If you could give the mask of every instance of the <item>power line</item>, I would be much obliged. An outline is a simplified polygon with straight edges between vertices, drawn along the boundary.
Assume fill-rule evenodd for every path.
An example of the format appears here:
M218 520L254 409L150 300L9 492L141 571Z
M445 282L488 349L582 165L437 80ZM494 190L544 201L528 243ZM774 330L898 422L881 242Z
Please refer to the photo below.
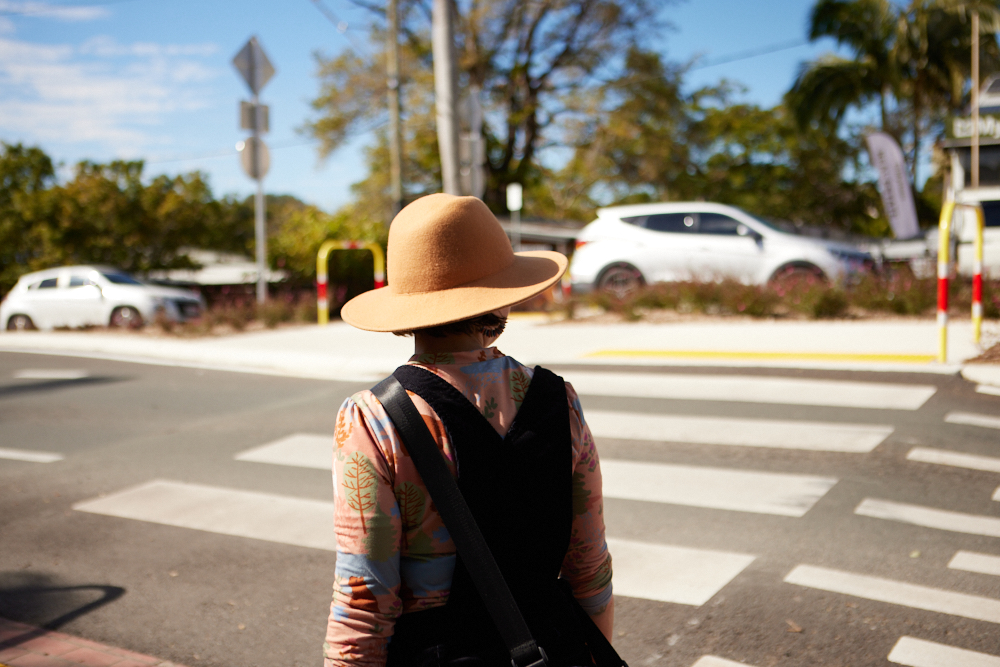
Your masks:
M322 0L311 0L312 4L336 27L338 32L344 35L345 37L357 51L366 55L371 55L367 48L357 42L347 31L351 29L348 22L340 20L336 14L324 4Z
M228 150L201 154L182 156L176 156L153 160L144 160L145 165L163 164L229 157L239 154L235 149L226 149ZM310 140L308 141L300 141L269 146L270 150L280 150L290 148L300 147L315 144L317 140Z
M691 71L702 69L744 60L792 49L810 44L809 40L796 39L758 48L721 56L717 58L707 60L702 64L697 65L690 68Z

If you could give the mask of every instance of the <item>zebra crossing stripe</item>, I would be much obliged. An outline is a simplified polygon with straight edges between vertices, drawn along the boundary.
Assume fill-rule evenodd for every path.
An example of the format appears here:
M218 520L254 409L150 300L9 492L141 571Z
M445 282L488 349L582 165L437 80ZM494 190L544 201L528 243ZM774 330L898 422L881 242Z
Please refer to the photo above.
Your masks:
M1000 623L1000 600L939 589L876 577L845 572L822 567L798 565L783 579L786 583L934 612L952 615L994 623Z
M949 568L978 573L1000 576L1000 557L979 553L964 551L958 551L948 564Z
M679 416L596 410L587 410L584 417L595 437L650 441L666 441L699 444L723 445L856 453L868 453L883 442L893 431L893 426L824 423L814 422Z
M744 663L732 661L714 656L703 656L691 666L694 667L751 667Z
M890 520L948 531L995 537L1000 537L1000 518L969 514L877 499L868 498L862 501L854 511L858 515Z
M334 503L165 480L155 480L120 492L74 504L74 510L107 516L144 521L169 526L332 551L337 550L333 522ZM752 555L640 542L621 539L607 539L615 561L615 593L626 596L689 605L702 605L755 560Z
M571 371L563 375L581 395L640 397L668 399L725 401L880 409L917 410L937 391L935 386L850 381L732 375L697 375Z
M834 478L779 473L759 472L679 465L649 463L604 459L601 463L604 497L613 498L795 517L802 517L838 480Z
M330 435L296 433L267 444L244 451L236 456L236 460L278 465L312 468L326 470L332 470L332 457L334 437Z
M0 459L15 460L20 461L42 463L48 463L60 461L65 458L62 454L18 449L0 448Z
M751 555L609 538L607 543L614 562L614 591L616 595L698 606L705 603L756 559Z
M904 636L899 639L887 658L889 662L910 667L1000 667L1000 657L958 648L912 637Z
M976 426L995 429L1000 429L1000 417L964 412L954 411L948 413L945 417L945 422L955 424Z
M976 388L976 392L978 393L997 396L1000 396L1000 387L989 385L979 384Z
M1000 472L1000 459L991 457L967 454L937 449L917 447L911 450L907 455L907 460L959 467L994 472Z
M74 510L115 517L139 520L171 526L326 550L336 551L336 542L333 524L334 503L328 502L164 480L155 480L120 492L74 504Z

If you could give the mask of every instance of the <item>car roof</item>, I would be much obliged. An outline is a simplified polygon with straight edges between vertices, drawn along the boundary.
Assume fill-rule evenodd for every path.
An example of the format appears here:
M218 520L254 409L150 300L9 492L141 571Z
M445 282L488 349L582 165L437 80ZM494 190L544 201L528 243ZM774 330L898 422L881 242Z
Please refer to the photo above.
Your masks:
M101 265L72 265L51 268L24 274L18 280L19 283L30 283L38 280L42 280L60 275L63 271L92 271L122 273L122 270L107 266Z
M617 206L601 208L597 211L599 217L617 217L647 215L662 213L697 212L722 212L731 213L739 210L727 205L702 201L690 201L688 202L664 202Z

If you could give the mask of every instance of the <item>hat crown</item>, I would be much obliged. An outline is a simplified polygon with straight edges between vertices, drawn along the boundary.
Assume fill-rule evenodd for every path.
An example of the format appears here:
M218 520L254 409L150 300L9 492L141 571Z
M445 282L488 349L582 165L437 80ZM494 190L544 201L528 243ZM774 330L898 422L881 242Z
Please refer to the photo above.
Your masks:
M511 244L497 219L483 202L474 196L461 197L440 193L418 198L399 212L391 224L388 242L387 270L390 290L398 294L416 294L450 289L503 271L514 263L515 257Z

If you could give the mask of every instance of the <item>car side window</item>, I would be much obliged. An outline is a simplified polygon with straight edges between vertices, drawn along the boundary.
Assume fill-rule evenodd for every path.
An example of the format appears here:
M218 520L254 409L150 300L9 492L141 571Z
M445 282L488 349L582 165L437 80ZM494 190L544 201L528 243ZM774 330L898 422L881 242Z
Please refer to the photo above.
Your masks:
M57 288L57 278L50 278L41 281L38 285L38 289L42 289Z
M643 226L648 229L661 232L682 233L690 233L695 231L697 227L697 219L696 214L686 213L669 213L667 214L657 214L648 216Z
M86 277L74 275L70 277L69 286L70 288L87 286L95 284L93 281Z
M722 214L714 213L701 213L698 228L698 232L704 234L725 235L736 236L739 234L738 230L741 223L733 218Z

